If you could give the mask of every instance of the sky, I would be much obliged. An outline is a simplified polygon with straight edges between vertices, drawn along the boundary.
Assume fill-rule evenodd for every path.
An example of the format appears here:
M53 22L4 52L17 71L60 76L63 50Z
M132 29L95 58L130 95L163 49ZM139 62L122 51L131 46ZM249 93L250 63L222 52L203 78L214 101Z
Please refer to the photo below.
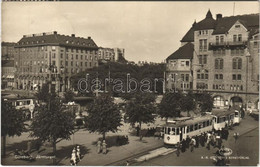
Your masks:
M223 17L227 16L238 15L244 14L259 13L259 2L235 2L235 9L233 12L234 2L198 2L194 2L190 1L186 2L133 2L103 2L84 2L80 1L76 2L59 2L2 2L1 40L7 42L17 42L25 35L39 33L56 31L60 34L70 35L74 34L78 37L86 37L91 36L97 45L101 47L120 48L125 48L125 58L128 60L138 62L138 61L161 62L180 47L180 41L192 25L194 21L199 21L205 18L207 12L210 8L214 19L217 13L221 13Z

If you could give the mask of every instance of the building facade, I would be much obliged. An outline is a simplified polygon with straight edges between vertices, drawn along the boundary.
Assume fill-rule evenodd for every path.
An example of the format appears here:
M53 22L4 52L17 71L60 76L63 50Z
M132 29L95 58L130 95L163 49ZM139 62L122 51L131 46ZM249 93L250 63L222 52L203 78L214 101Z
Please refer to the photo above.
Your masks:
M99 60L114 61L112 62L120 61L122 58L125 59L125 49L121 48L106 48L100 47L98 51L98 56Z
M225 107L237 105L246 107L248 109L257 108L259 100L259 39L259 14L243 15L227 17L222 17L222 14L217 14L214 20L211 13L212 12L208 11L206 18L196 24L194 31L194 43L193 66L192 70L193 72L193 88L198 91L205 90L212 93L214 98L214 107Z
M19 41L15 47L15 66L16 70L15 77L15 88L32 90L41 88L44 83L51 82L51 88L57 92L63 92L71 87L71 77L75 74L88 69L98 66L98 48L97 46L91 37L86 38L76 37L74 33L70 36L66 35L61 35L54 31L55 32L36 34L28 35L24 35L22 39Z
M1 67L2 72L1 75L2 73L1 80L1 87L2 89L9 88L13 88L14 84L14 75L15 71L14 64L14 60L2 60L2 69Z
M259 14L240 15L236 16L224 17L220 14L216 14L216 19L214 19L209 9L205 18L197 23L195 21L192 26L182 39L181 42L182 47L179 50L184 47L189 43L193 43L194 47L191 60L190 72L192 81L192 88L194 92L206 91L212 93L214 100L214 106L220 108L232 106L236 105L245 107L250 110L251 109L258 108L259 104ZM167 59L168 70L171 69L168 77L166 76L167 80L176 80L171 73L179 73L181 72L178 65L171 65L171 61L174 64L181 64L186 60L182 58L185 54L179 54L182 55L172 60L170 55ZM171 90L173 84L168 82L167 88ZM188 74L188 69L185 70Z
M167 90L176 92L178 90L183 92L192 89L192 80L191 69L193 54L194 49L194 45L190 42L189 42L187 43L186 43L177 50L166 59L166 74L165 72L166 78L166 88Z
M14 47L16 44L17 43L9 42L2 42L1 45L1 56L2 60L14 60L14 56L15 50L14 52Z

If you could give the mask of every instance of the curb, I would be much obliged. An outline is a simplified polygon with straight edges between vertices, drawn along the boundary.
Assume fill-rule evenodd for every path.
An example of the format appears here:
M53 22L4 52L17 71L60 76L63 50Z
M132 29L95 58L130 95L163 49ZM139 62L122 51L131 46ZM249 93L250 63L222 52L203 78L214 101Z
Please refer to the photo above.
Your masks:
M149 149L131 156L124 158L114 162L103 165L106 166L116 166L121 165L127 161L127 160L129 161L133 161L133 159L146 154L146 153L156 149L160 148L164 146L163 142L162 145L152 148Z

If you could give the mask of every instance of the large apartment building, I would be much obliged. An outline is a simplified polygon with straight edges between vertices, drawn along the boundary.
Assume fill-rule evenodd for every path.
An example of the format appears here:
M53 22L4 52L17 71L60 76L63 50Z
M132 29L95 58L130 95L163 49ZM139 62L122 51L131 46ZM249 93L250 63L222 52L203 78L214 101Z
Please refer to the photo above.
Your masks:
M247 109L258 108L259 98L259 19L259 14L240 15L227 17L222 17L222 14L217 14L215 20L210 11L208 11L205 18L199 22L193 24L193 25L181 41L184 47L189 42L194 43L194 47L191 70L193 89L195 91L207 91L213 94L215 107L226 107L236 105L243 105L247 107Z
M15 88L22 89L29 89L29 90L41 88L43 84L47 82L51 82L52 90L55 90L57 92L62 92L71 87L71 76L75 74L98 65L98 47L91 37L85 38L77 37L73 34L69 36L67 35L61 35L54 31L55 32L36 34L29 35L25 35L19 41L15 47L15 66L16 70L15 77Z
M1 45L1 56L2 60L14 60L14 52L15 54L14 50L14 46L16 45L16 43L10 42L2 42Z

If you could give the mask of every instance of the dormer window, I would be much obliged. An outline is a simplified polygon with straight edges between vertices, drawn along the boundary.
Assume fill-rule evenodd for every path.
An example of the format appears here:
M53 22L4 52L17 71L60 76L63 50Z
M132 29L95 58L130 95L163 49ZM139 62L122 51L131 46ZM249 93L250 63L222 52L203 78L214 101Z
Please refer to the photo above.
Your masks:
M235 25L235 28L240 28L240 25Z

